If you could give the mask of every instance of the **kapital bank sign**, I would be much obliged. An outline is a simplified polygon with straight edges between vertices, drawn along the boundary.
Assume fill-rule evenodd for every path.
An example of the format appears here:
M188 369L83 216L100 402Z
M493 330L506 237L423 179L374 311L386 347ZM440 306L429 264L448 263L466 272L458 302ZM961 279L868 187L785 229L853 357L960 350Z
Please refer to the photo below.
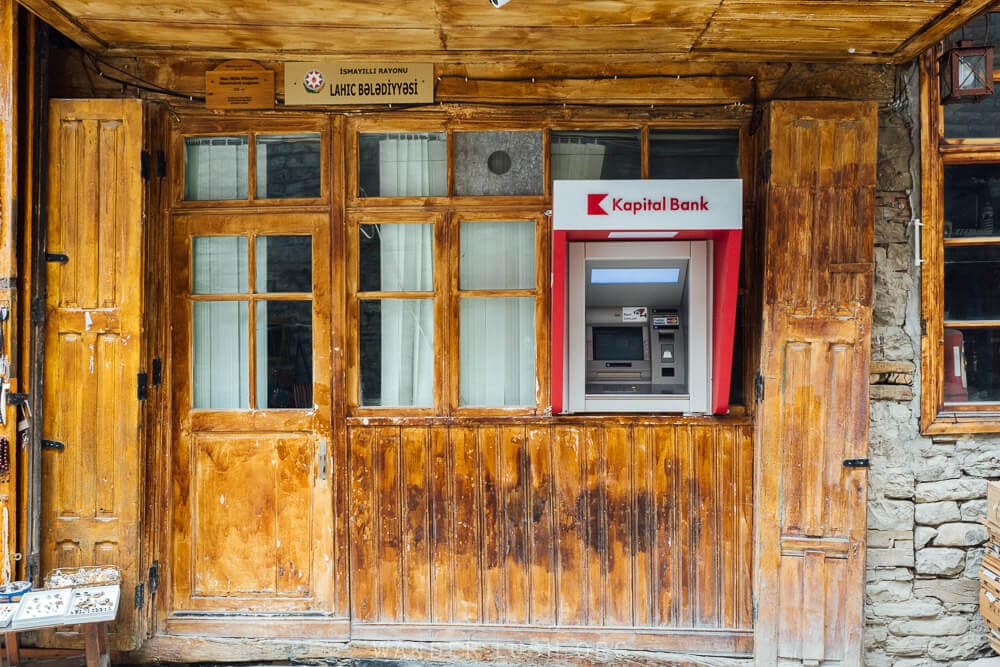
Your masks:
M738 179L692 179L688 180L555 180L553 194L553 230L575 230L588 229L669 230L740 229L742 225L742 181Z

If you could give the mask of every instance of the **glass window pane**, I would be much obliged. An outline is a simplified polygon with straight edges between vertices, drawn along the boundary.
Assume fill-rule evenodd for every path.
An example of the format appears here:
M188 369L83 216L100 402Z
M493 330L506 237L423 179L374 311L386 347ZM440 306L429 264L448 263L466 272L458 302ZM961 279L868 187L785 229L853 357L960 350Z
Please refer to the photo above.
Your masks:
M359 197L446 196L447 192L447 143L445 133L395 133L391 134L360 134L359 139Z
M455 191L456 195L542 195L543 167L542 133L537 131L512 131L508 132L459 132L454 135Z
M460 404L464 406L535 406L535 299L519 298L461 298L460 303Z
M226 237L194 237L192 241L193 263L193 294L226 294L246 293L248 289L248 238L241 236L228 236Z
M359 290L363 292L370 291L433 291L433 225L424 223L414 224L391 224L361 225L359 232Z
M231 136L227 137L185 137L184 190L184 200L243 200L248 198L248 138L244 136Z
M551 178L556 180L641 179L641 135L638 130L606 131L560 131L551 133Z
M262 199L295 198L317 198L321 196L321 145L319 133L306 133L283 135L257 135L256 140L256 197Z
M312 291L312 273L311 236L261 236L256 239L256 275L255 291L259 293L307 293Z
M684 179L739 178L739 133L734 130L655 130L650 132L649 176L654 179Z
M1000 329L959 329L946 327L944 331L944 404L958 404L970 402L1000 402Z
M433 407L434 357L434 303L432 299L386 299L382 300L361 300L360 305L360 406Z
M535 289L535 267L534 222L462 222L460 230L461 251L460 262L460 289Z
M945 295L945 320L1000 320L1000 250L1000 246L984 246L980 247L945 247L944 277Z
M1000 235L1000 225L994 224L996 207L1000 205L1000 164L981 163L964 165L945 165L944 170L944 236L948 238L961 237L994 236Z
M312 301L258 301L256 308L256 387L258 408L289 408L308 409L313 407L312 396L313 372L312 338Z
M193 407L216 409L247 409L249 405L249 327L248 304L242 301L198 301L193 303Z

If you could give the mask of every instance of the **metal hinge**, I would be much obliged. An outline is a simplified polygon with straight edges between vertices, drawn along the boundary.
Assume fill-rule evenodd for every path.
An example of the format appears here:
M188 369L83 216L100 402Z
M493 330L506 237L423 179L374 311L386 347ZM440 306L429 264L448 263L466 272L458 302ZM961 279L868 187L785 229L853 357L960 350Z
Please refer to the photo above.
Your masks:
M45 301L39 297L36 297L32 299L30 307L30 318L32 323L39 325L44 323L45 319Z
M152 377L152 386L158 386L162 384L162 361L159 357L155 357L152 361L152 369L151 373Z
M136 585L134 601L136 610L140 610L144 604L144 584L141 582Z
M764 378L761 373L757 373L755 377L754 387L755 395L756 402L760 402L763 398L764 394Z
M755 598L752 603L752 621L756 624L758 617L758 603Z
M52 253L46 252L44 256L46 262L53 263L57 263L64 264L68 263L69 259L68 255L61 253Z
M920 328L921 336L926 336L927 330L927 324L926 319L921 319L920 324Z
M156 594L158 589L159 577L158 573L159 567L158 561L154 561L149 569L148 576L148 583L151 596Z
M40 569L40 555L37 553L30 553L27 558L26 573L25 571L26 576L29 581L36 582Z
M145 370L137 373L137 397L139 401L145 401L148 397L148 376Z
M870 468L870 460L867 458L855 458L851 459L847 459L843 460L843 466L850 468Z
M41 444L42 449L47 449L59 451L65 451L65 444L61 442L52 440L42 439Z
M140 172L142 180L148 181L150 176L150 162L151 158L149 152L144 150L140 155Z

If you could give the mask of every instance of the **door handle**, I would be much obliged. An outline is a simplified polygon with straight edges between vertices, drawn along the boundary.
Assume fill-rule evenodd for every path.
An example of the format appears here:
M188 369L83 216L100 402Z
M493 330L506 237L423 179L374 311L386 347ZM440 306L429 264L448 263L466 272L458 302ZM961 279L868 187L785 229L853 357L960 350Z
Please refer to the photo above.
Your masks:
M327 477L327 444L328 442L326 438L321 438L317 444L317 476L320 481L325 481Z

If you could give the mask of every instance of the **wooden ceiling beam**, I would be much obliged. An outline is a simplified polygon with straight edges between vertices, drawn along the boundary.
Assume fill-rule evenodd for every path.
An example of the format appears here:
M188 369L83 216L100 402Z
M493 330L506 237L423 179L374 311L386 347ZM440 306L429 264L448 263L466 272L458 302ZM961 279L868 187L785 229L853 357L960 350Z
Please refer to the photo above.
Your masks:
M143 0L124 4L111 0L22 0L31 11L82 46L105 55L142 57L172 55L200 58L288 60L357 59L434 62L489 61L510 65L531 60L538 63L631 63L654 60L661 62L808 62L890 64L906 62L988 7L995 0L882 0L872 3L837 0L730 0L720 5L717 0L584 0L571 6L517 0L499 11L491 9L486 0L452 0L400 7L399 12L379 12L366 0L304 0L291 10L260 0L186 0L182 2Z
M914 59L927 49L945 38L949 34L971 20L994 4L997 0L957 0L948 9L940 14L935 20L930 22L905 41L896 52L894 61L898 63L905 63Z

